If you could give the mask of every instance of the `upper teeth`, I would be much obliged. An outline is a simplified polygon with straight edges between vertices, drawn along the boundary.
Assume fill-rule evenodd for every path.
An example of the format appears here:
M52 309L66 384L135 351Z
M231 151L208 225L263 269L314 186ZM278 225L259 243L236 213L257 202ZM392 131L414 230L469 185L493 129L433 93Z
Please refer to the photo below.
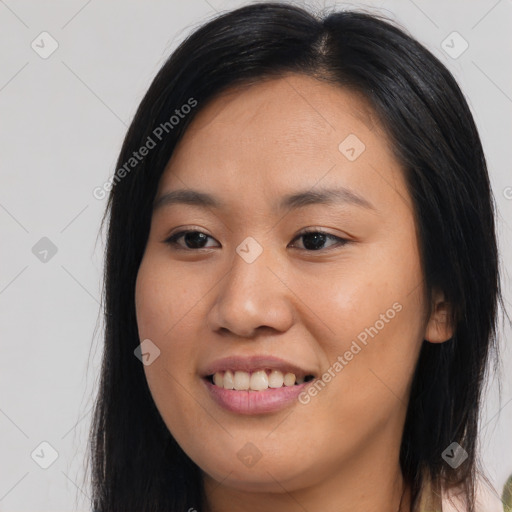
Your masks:
M296 378L295 373L288 373L284 374L278 370L273 370L268 373L264 370L259 370L251 373L243 371L234 371L228 370L224 372L216 372L213 376L214 385L228 389L261 391L269 388L279 388L283 386L292 386L296 384L302 384L304 381L304 377Z

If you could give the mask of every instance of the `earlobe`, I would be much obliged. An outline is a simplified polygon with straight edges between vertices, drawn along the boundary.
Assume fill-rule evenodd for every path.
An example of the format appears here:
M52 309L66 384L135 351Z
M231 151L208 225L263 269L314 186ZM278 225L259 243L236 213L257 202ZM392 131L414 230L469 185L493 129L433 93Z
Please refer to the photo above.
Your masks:
M426 327L424 339L431 343L442 343L449 340L453 335L453 328L450 321L452 305L444 300L444 295L441 291L437 290L434 292L432 312Z

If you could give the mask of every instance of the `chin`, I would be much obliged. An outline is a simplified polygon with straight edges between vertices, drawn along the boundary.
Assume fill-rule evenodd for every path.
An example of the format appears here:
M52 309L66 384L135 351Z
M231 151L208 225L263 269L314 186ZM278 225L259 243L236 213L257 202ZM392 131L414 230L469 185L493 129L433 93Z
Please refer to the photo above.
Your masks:
M278 493L284 492L283 487L288 491L292 491L309 486L313 484L312 474L318 478L319 472L311 471L302 459L298 465L294 455L290 454L287 464L279 464L267 458L266 463L263 456L253 467L245 467L237 458L234 463L230 460L220 464L216 463L215 468L201 466L203 474L208 476L219 484L243 492L255 492ZM279 460L283 460L284 456L280 455Z

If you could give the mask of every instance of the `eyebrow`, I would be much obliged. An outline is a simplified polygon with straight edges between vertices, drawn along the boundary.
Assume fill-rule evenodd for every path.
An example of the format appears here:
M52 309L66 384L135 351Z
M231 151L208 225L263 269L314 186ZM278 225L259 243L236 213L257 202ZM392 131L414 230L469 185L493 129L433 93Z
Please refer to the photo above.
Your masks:
M314 190L307 190L295 192L282 197L275 208L279 210L283 209L292 210L298 209L309 205L320 204L324 205L341 204L350 204L369 209L376 210L373 204L365 198L345 187L339 187L337 188L318 188ZM196 190L190 189L180 189L164 193L153 203L153 212L165 206L177 204L186 204L206 208L223 209L226 205L220 199L210 194Z

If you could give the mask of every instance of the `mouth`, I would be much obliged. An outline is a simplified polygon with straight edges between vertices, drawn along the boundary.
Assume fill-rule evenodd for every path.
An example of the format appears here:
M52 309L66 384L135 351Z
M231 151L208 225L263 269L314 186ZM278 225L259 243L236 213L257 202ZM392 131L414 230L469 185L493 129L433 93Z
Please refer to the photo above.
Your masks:
M206 393L218 406L231 413L246 415L254 415L272 413L276 413L299 403L300 397L306 387L313 385L313 381L317 378L313 370L292 361L269 355L262 354L249 356L235 355L216 360L201 369L199 373L204 384Z
M299 386L315 379L314 375L310 374L297 374L290 372L283 372L279 370L268 368L263 368L255 371L233 370L218 371L203 378L216 387L227 390L246 391L252 391L256 392L282 388L287 387Z

